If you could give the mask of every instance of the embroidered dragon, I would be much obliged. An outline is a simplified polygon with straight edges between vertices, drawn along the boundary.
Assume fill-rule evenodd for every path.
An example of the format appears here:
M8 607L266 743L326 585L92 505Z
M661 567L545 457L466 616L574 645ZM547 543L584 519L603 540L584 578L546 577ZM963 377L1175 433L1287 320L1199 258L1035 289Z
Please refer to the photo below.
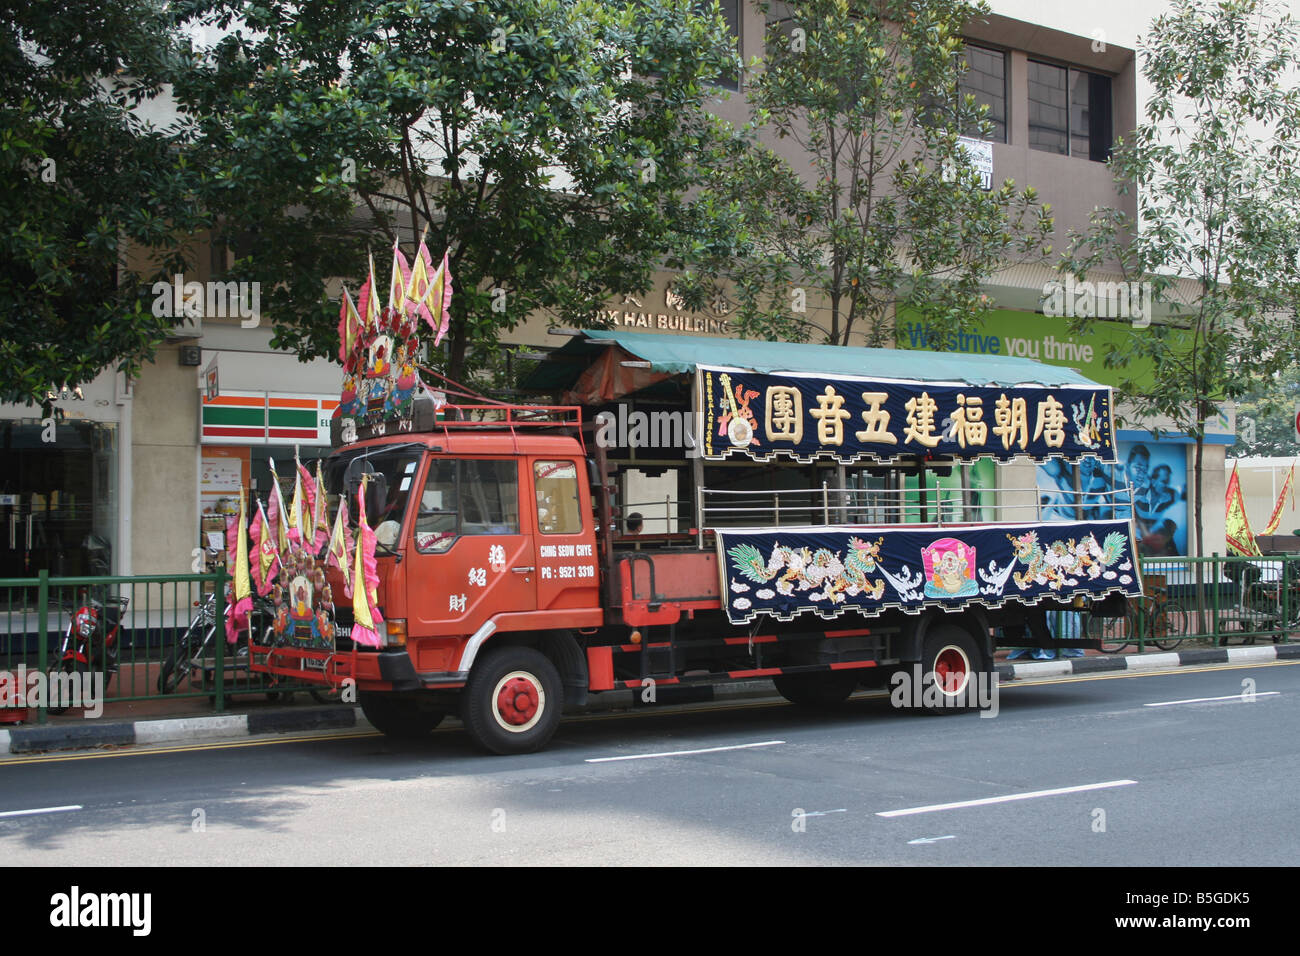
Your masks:
M1092 534L1077 541L1073 539L1052 542L1046 549L1039 543L1037 531L1030 531L1018 537L1007 535L1012 544L1015 559L1025 566L1025 572L1015 572L1012 579L1022 591L1032 584L1047 585L1055 590L1060 589L1068 578L1088 577L1094 579L1102 575L1103 571L1123 555L1126 538L1122 532L1109 532L1101 545Z

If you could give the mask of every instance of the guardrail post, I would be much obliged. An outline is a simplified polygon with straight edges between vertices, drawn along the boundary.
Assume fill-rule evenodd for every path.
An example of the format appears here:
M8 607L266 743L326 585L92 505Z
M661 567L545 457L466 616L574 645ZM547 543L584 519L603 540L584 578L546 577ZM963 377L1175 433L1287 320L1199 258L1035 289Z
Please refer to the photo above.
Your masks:
M822 485L823 507L823 513L824 525L830 525L829 512L829 499L827 482L823 480Z
M38 643L37 665L43 680L49 673L47 640L48 632L49 576L47 569L41 569L38 573L38 596L37 621ZM37 717L38 724L45 724L47 720L48 694L42 698ZM21 693L27 693L24 687Z
M1211 616L1212 620L1211 633L1214 647L1220 646L1220 582L1222 575L1222 571L1219 561L1219 556L1217 552L1212 552L1211 561Z
M214 685L215 694L214 707L217 713L224 712L225 698L225 661L226 639L225 627L226 605L226 573L224 568L219 568L216 573L216 580L214 585L215 627L214 639L215 662Z

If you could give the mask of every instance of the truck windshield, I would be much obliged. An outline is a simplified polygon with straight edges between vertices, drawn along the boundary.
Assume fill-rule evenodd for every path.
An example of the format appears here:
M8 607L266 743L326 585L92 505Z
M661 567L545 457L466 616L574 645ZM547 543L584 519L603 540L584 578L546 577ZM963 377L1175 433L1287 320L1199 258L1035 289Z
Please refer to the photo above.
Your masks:
M325 464L325 483L330 497L329 510L331 524L337 512L340 495L348 494L349 523L355 530L359 511L356 492L362 473L369 473L371 477L367 494L367 524L375 530L377 542L390 550L394 549L424 447L418 444L405 444L398 446L386 446L335 453Z

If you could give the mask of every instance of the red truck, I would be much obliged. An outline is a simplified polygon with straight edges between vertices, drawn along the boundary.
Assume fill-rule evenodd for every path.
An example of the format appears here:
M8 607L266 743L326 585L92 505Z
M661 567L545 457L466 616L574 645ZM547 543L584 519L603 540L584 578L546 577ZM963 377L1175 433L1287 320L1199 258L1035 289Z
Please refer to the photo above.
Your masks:
M435 393L422 392L406 420L368 429L336 420L335 435L354 435L325 462L325 484L332 496L355 494L364 473L367 520L376 534L382 647L361 646L348 639L348 609L339 607L334 647L254 646L254 669L335 686L354 680L362 712L376 728L397 738L427 734L452 712L482 748L500 754L536 751L549 741L564 711L582 708L592 694L631 688L651 699L668 687L771 678L777 691L795 704L824 707L913 666L928 692L913 698L923 711L968 699L974 681L991 679L996 644L1091 646L1086 634L1051 635L1046 612L1089 604L1098 614L1141 592L1130 519L1110 500L1045 501L1039 490L972 489L967 468L982 458L1067 463L1089 454L1115 461L1110 391L1070 371L1021 360L621 333L580 332L529 377L530 386L568 397L564 405L444 404ZM646 487L677 492L633 501ZM941 491L934 474L958 475Z

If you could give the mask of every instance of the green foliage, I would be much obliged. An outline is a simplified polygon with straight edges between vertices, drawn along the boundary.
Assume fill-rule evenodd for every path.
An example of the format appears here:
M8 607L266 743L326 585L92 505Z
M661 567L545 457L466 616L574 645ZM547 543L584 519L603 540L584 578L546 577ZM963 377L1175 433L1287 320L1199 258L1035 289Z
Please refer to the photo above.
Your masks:
M1293 424L1297 406L1300 402L1300 369L1293 368L1281 375L1255 387L1245 394L1237 404L1237 442L1226 452L1229 458L1252 457L1285 457L1300 454L1300 446L1296 441Z
M1142 48L1142 69L1152 88L1145 124L1113 151L1112 165L1122 192L1137 190L1137 221L1116 209L1097 209L1087 235L1073 235L1062 268L1078 275L1095 268L1118 268L1127 281L1150 282L1155 314L1168 313L1166 327L1137 328L1112 348L1106 362L1122 368L1140 357L1154 365L1154 379L1141 388L1123 381L1119 390L1139 414L1166 416L1197 440L1198 473L1206 424L1216 413L1216 402L1241 397L1254 384L1297 362L1296 306L1300 283L1300 92L1294 88L1298 35L1295 21L1254 0L1189 0L1154 21ZM1201 488L1197 481L1197 549L1201 548Z
M92 379L105 367L119 361L130 372L151 355L176 320L152 315L151 269L137 275L125 270L128 245L152 259L159 277L184 267L176 236L200 226L193 171L177 158L177 131L152 128L133 109L155 98L174 61L172 22L161 0L87 0L77 3L5 3L0 14L0 179L0 261L0 400L40 400L51 387L74 387Z
M713 259L702 256L681 286L693 303L703 300L709 284L724 276L733 283L739 304L736 320L744 333L774 338L818 337L842 345L859 333L872 345L893 344L896 310L906 308L930 325L939 349L953 331L972 328L987 305L981 281L1016 257L1045 255L1053 221L1031 187L1018 192L1012 181L984 192L958 138L965 130L991 136L985 108L959 92L963 24L987 8L961 0L920 3L898 0L862 5L840 0L808 0L786 4L790 17L776 20L776 4L760 4L769 21L765 59L746 85L754 141L732 171L715 179L709 191L720 208L738 208L743 224L734 246ZM816 305L828 310L824 326L814 318Z
M385 293L393 236L400 234L407 254L425 228L435 258L448 248L455 293L445 370L455 378L484 364L501 334L541 309L561 323L590 323L609 295L648 289L654 268L686 249L716 245L720 215L686 196L699 175L726 156L727 126L702 108L718 91L709 81L739 65L719 15L696 15L688 0L609 4L586 0L417 0L313 3L269 1L258 4L205 3L201 19L232 31L212 48L194 50L192 68L177 82L177 97L196 117L196 161L206 173L205 194L241 256L232 278L262 281L264 310L276 324L275 344L309 356L334 354L338 306L325 292L328 278L344 275L354 291L363 276L365 248L372 250ZM352 215L359 202L369 214Z

